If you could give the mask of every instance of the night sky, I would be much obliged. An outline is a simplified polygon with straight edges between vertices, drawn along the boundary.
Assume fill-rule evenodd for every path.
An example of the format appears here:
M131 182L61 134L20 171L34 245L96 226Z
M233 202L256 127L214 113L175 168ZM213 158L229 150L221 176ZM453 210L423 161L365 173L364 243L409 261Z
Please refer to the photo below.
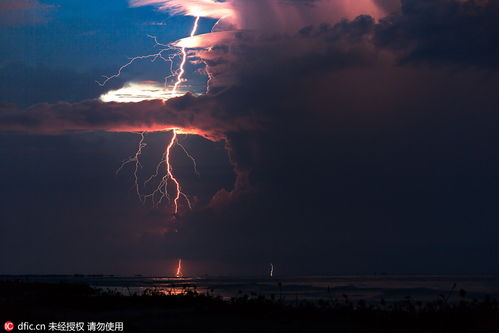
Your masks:
M273 262L276 275L349 274L499 274L499 1L489 0L226 0L0 0L0 274L174 274L178 258L183 260L185 275L265 275ZM192 203L192 210L181 197L179 213L173 213L172 202L164 201L158 206L141 202L134 186L134 161L116 173L123 161L135 155L142 131L146 142L140 159L139 188L145 193L152 189L143 185L160 161L175 128L194 134L179 134L178 141L195 159L199 175L195 174L192 161L178 145L171 152L172 169ZM165 80L171 65L161 59L138 60L102 87L103 75L113 75L133 57L156 53L161 49L150 36L155 36L160 43L171 47L164 55L173 55L186 45L187 61L178 96L159 100L146 97L154 91L169 94L176 77ZM132 93L135 103L123 100L123 87L143 87ZM188 38L196 16L201 16L195 38ZM174 74L178 74L180 55L173 59ZM110 91L114 99L103 101Z

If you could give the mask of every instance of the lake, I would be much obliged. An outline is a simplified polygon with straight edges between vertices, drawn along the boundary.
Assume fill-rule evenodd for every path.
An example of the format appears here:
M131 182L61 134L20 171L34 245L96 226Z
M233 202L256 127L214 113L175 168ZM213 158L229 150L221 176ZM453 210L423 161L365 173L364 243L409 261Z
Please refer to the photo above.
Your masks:
M86 275L18 275L16 276L1 276L0 280L22 280L28 282L41 282L56 283L60 282L75 283L82 283L105 290L117 291L127 295L140 293L146 289L153 289L160 292L176 294L186 289L195 289L199 292L203 293L207 292L227 298L246 295L251 296L259 295L278 298L291 302L298 300L338 299L363 300L374 302L379 300L394 301L403 300L410 296L413 300L424 301L435 300L443 296L447 298L452 302L460 299L460 290L466 291L466 299L482 299L487 295L495 298L499 298L499 276L451 276L429 275L363 275L279 277L185 277L181 278L165 277Z

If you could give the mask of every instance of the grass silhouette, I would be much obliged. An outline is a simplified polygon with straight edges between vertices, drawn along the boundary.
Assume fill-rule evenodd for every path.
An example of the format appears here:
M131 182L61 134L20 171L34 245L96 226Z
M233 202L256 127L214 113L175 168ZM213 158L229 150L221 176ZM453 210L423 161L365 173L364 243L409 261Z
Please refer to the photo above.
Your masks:
M481 300L467 299L464 289L454 294L454 289L432 302L419 302L408 297L402 301L369 303L365 301L351 301L346 295L338 299L331 297L320 301L298 300L287 302L280 296L266 297L254 294L244 294L228 299L217 296L211 291L200 293L195 288L167 289L150 288L138 293L129 291L125 294L110 290L95 289L87 285L63 283L28 283L20 281L2 281L0 285L0 319L5 321L42 323L68 321L124 321L126 332L165 332L178 330L184 332L457 332L499 332L499 302L488 297ZM453 302L449 300L455 294Z

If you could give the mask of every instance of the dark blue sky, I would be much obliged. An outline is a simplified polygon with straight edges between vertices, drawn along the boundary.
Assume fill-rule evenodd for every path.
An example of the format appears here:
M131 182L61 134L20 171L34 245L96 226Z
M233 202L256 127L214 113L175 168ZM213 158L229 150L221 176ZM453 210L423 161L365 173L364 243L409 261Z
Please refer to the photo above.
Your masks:
M152 48L152 44L147 35L157 36L160 41L167 43L187 36L191 28L192 18L180 16L171 17L166 13L157 11L153 6L129 8L127 0L99 1L85 1L75 0L61 1L47 1L42 2L49 7L31 11L28 17L20 18L19 24L4 25L0 34L2 44L10 47L3 47L0 53L2 63L19 61L29 64L47 64L53 66L57 65L83 71L106 68L114 68L129 57L143 54ZM215 21L208 19L202 19L199 32L208 32ZM40 17L40 22L31 22L34 15Z

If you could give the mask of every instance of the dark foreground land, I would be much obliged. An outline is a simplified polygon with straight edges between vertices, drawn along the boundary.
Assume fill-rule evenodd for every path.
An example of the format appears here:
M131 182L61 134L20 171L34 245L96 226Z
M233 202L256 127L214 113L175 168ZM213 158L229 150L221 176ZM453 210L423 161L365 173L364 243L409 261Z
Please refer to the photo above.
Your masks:
M88 286L63 283L54 284L7 281L0 283L0 318L2 326L5 321L38 323L61 322L123 322L125 332L306 332L468 332L472 333L499 332L499 302L487 298L480 301L466 299L465 293L461 292L460 300L450 302L444 297L429 303L414 302L409 299L401 302L369 304L362 302L350 302L348 298L326 300L317 302L303 301L287 303L275 298L242 295L241 297L225 300L210 294L203 294L191 289L175 295L155 290L147 290L141 295L127 295L95 289Z

